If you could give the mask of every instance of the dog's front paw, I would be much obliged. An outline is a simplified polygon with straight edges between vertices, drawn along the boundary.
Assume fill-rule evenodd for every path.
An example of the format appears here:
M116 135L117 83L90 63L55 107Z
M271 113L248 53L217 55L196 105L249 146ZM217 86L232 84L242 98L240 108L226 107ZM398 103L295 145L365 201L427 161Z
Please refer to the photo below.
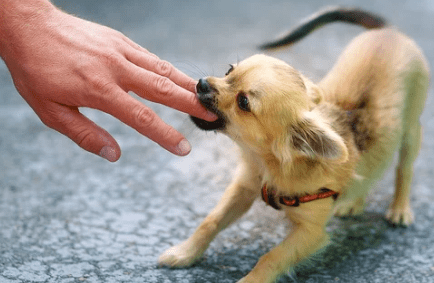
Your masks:
M404 206L396 207L392 205L391 206L386 214L386 218L392 225L397 226L408 226L413 222L414 218L412 210L409 206Z
M339 217L354 216L362 214L364 210L364 200L362 199L357 199L359 200L351 201L347 201L339 203L337 205L334 210L334 215Z
M192 245L187 241L175 246L170 248L160 255L158 262L160 266L165 266L173 268L179 268L191 266L193 264L201 257L203 252L193 245Z

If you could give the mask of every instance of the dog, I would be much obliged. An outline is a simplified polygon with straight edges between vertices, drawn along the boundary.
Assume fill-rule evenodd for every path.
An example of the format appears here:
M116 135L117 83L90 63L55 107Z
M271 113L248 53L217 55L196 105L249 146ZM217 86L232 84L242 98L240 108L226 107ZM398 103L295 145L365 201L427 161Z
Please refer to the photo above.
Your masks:
M424 107L429 81L429 71L426 59L417 44L374 14L356 9L333 8L314 15L286 36L262 47L266 49L292 44L320 26L337 21L360 25L369 29L354 39L343 52L330 72L317 85L283 61L261 54L253 56L231 67L223 78L209 77L200 79L197 85L198 98L205 107L219 116L215 122L209 122L192 117L193 121L200 129L225 133L241 148L241 158L237 173L218 204L186 241L169 249L160 256L158 264L171 267L187 267L200 258L215 236L247 211L255 200L261 197L271 207L284 212L293 225L291 232L281 243L260 258L255 267L240 282L273 282L299 263L327 245L329 239L324 227L333 215L342 216L362 214L367 193L372 184L381 177L392 161L395 153L399 151L394 198L386 215L387 220L394 225L406 226L412 223L413 217L409 199L414 163L421 145L421 127L419 119Z

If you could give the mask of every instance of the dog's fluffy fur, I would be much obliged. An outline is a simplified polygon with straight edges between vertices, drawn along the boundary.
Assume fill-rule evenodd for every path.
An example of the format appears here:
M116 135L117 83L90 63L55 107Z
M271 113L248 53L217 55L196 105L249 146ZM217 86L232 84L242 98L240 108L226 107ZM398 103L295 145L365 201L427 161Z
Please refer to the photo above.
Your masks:
M160 264L175 267L184 267L192 264L200 257L217 234L247 211L260 194L262 187L265 183L276 191L278 195L295 196L317 193L320 188L326 188L340 193L338 201L328 198L301 204L297 207L281 207L294 228L284 241L262 257L254 268L241 282L273 282L290 268L326 245L329 239L325 231L326 223L333 214L339 216L354 215L362 212L367 191L376 180L380 178L395 154L399 150L399 161L396 172L396 187L394 199L386 216L390 222L399 225L409 225L413 219L409 201L410 188L413 172L413 163L419 151L421 140L421 127L419 121L426 97L429 78L428 66L422 53L414 42L394 28L385 27L368 31L360 35L351 42L327 76L316 85L283 61L263 55L255 55L234 66L224 78L209 77L201 80L198 85L199 98L206 107L218 114L220 118L215 123L193 119L200 129L217 130L231 137L241 147L242 157L237 174L218 204L200 225L191 237L184 242L168 250L159 257Z

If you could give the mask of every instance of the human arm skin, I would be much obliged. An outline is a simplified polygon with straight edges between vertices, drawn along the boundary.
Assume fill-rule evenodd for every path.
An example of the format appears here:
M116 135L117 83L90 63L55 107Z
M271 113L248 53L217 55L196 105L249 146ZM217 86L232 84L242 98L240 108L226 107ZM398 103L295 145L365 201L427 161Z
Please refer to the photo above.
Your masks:
M85 150L101 156L113 162L119 159L121 153L119 145L111 135L79 112L80 107L93 108L110 114L173 153L181 156L190 153L190 145L183 135L165 123L148 107L128 94L129 90L148 100L163 104L191 115L211 121L217 119L215 115L206 111L200 104L195 95L195 81L175 68L113 29L66 14L58 9L46 0L0 0L0 55L8 67L17 90L36 113L44 124L67 136Z

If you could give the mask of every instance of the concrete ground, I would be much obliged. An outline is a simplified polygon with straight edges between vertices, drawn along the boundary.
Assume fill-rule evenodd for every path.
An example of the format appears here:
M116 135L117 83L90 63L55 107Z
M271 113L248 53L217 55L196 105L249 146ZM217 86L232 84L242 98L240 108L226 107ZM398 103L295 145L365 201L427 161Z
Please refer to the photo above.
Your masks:
M124 152L118 163L111 164L80 149L68 139L44 126L15 90L5 65L0 64L0 283L23 282L234 282L246 274L255 264L259 257L282 240L288 227L282 216L259 201L247 215L216 238L201 261L191 268L174 270L157 267L157 258L164 250L186 238L214 206L231 178L237 155L235 145L224 136L201 132L192 125L186 115L158 105L152 105L162 118L185 134L194 146L191 155L182 158L171 155L133 130L107 115L91 110L83 112L114 135ZM222 76L230 64L258 52L256 46L294 25L301 19L323 7L323 1L237 1L223 0L217 1L55 0L55 4L72 14L113 27L196 79L206 75ZM388 227L383 218L393 192L393 172L389 171L369 197L366 213L357 219L333 219L328 228L332 236L332 245L322 254L279 282L434 282L434 111L432 86L422 121L425 135L420 156L416 162L412 198L416 221L408 229ZM335 24L319 30L292 48L271 54L285 60L317 82L330 68L346 44L363 29L357 27ZM430 0L411 1L339 0L331 4L362 7L383 15L415 40L425 52L430 64L434 67L434 2Z

